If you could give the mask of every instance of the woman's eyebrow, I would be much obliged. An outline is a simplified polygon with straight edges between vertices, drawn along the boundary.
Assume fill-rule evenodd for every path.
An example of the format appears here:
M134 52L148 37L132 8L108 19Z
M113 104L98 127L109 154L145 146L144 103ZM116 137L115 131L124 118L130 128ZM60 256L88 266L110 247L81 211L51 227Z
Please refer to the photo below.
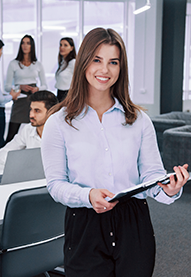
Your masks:
M120 59L118 58L112 58L109 60L119 60L120 62ZM95 57L95 58L102 59L104 58L97 56L95 56Z

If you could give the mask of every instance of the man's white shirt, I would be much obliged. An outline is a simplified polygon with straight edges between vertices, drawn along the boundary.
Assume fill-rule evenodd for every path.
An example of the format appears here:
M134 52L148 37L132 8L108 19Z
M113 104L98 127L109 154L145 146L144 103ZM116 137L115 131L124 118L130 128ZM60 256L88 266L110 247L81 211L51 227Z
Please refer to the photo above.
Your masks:
M41 146L41 139L37 132L36 127L33 127L30 122L29 124L27 124L20 130L18 134L15 135L13 139L2 148L0 150L0 174L3 174L3 172L7 156L8 152L14 150L16 150L28 148L36 148Z

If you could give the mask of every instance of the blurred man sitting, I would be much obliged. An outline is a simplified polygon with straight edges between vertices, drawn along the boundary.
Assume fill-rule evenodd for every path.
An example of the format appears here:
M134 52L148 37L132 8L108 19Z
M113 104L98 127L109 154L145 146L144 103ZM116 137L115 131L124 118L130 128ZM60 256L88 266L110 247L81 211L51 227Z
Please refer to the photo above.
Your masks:
M14 137L13 139L2 148L0 150L0 174L3 174L4 167L8 152L14 150L29 148L35 148L41 146L41 138L48 110L53 106L58 103L57 97L51 92L45 90L36 92L30 96L30 123L25 125Z

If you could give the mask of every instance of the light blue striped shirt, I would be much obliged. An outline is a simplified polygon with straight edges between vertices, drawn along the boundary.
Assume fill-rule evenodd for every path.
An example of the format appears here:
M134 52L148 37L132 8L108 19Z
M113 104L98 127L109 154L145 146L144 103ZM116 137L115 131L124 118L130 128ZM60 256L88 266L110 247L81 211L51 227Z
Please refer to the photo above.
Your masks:
M6 103L12 100L12 96L10 94L8 95L3 95L2 91L0 89L0 107L3 108L4 108Z
M89 106L87 114L82 114L72 121L74 129L65 122L63 108L48 119L44 128L41 147L43 163L47 180L47 186L51 195L55 200L71 207L82 207L93 208L89 201L89 191L93 188L105 188L115 194L130 187L134 186L142 182L148 181L164 175L165 173L158 149L154 128L149 117L145 113L141 111L133 125L122 125L125 121L124 112L123 108L116 98L114 106L104 113L101 123L96 112ZM169 204L173 202L178 197L168 197L158 185L136 195L137 198L145 198L148 196L155 198L157 201Z

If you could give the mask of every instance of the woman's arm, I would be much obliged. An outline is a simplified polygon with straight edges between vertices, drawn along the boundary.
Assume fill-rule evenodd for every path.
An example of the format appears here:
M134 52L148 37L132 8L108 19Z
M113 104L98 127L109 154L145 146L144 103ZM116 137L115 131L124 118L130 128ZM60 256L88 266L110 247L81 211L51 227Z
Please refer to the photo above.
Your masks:
M148 116L144 115L143 126L142 137L140 151L138 159L138 165L140 174L140 178L141 182L143 182L151 180L161 176L165 174L165 170L164 170L157 143L155 131L152 123ZM161 186L158 185L146 191L146 195L154 198L158 201L164 203L169 204L173 202L181 196L182 187L186 182L189 176L186 172L186 168L183 169L183 174L181 173L182 169L176 168L175 172L178 173L178 180L174 182L174 177L171 177L171 182L169 185ZM168 191L164 191L165 188Z
M54 200L68 206L73 207L83 207L92 208L89 199L89 193L92 187L83 187L78 184L72 184L69 179L68 167L67 162L67 150L65 146L64 135L61 131L59 127L60 124L65 124L59 120L55 113L48 119L46 123L43 131L41 148L42 158L45 174L47 181L47 187L50 193ZM64 117L64 114L61 115Z
M45 90L47 89L47 85L45 75L44 69L41 63L39 62L38 61L38 65L39 69L38 71L40 82L40 86L41 87L37 88L34 87L32 91L36 89L36 91L39 90Z
M0 104L3 105L4 105L8 102L12 100L12 96L10 95L3 95L0 89Z
M6 80L5 87L5 91L10 92L12 87L12 83L14 78L14 64L13 62L15 61L11 61L9 64L7 71Z

